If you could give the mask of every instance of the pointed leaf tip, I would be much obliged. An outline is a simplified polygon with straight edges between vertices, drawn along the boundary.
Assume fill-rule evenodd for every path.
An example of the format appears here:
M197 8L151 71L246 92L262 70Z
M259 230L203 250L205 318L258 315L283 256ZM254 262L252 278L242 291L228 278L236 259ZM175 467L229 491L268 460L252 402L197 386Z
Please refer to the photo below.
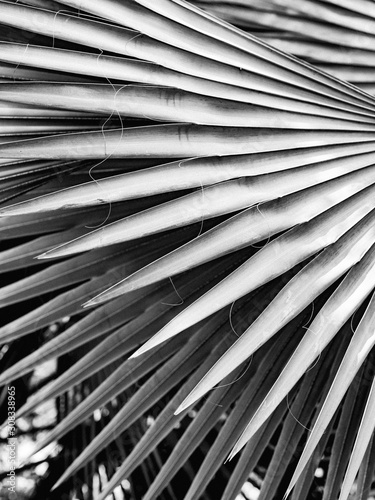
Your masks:
M37 258L42 259L51 259L65 257L70 256L74 254L74 252L70 252L68 247L68 243L60 246L47 251L37 257ZM77 254L82 252L76 252Z
M38 255L34 257L32 257L36 260L45 260L49 258L47 254L47 252L43 252L45 253Z
M82 304L82 307L85 308L91 307L103 304L103 303L108 301L112 299L112 297L108 297L106 298L100 294Z
M59 247L55 248L57 249L52 249L45 252L39 255L34 257L34 259L39 260L46 260L60 258L70 256L71 254L58 250Z
M159 341L161 342L147 342L144 344L132 354L129 358L130 359L136 358L149 351L161 344L164 341Z
M51 492L55 490L63 483L65 479L64 480L64 475L60 477L52 487L51 490Z
M231 451L228 457L228 461L230 461L241 451L244 446L244 443L243 445L239 445L239 442L235 444L235 445Z
M132 359L136 358L158 346L164 341L162 339L158 342L152 342L153 339L157 334L156 335L146 342L132 354L128 359ZM167 340L169 339L164 339Z
M181 413L186 409L187 409L189 405L185 405L184 403L181 403L176 410L175 409L174 415L177 415Z
M84 303L83 303L81 307L85 309L91 307L95 305L95 304L96 303L91 300L88 301Z

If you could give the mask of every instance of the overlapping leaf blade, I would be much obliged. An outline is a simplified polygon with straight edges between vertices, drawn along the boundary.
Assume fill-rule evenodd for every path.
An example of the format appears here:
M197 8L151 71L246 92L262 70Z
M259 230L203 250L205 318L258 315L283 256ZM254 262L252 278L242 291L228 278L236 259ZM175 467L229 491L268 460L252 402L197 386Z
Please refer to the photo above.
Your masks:
M0 256L4 313L1 327L3 383L22 385L39 361L59 356L56 379L19 404L19 413L25 416L47 397L57 397L60 423L44 443L58 438L72 465L57 451L60 469L83 479L90 491L97 470L102 499L126 478L143 497L212 498L211 479L223 498L232 498L250 473L263 488L262 496L278 497L277 484L292 474L294 447L284 446L289 429L292 441L304 435L281 400L286 396L297 416L322 423L323 438L313 431L295 473L293 498L306 499L320 459L334 441L325 496L335 495L344 480L343 497L360 469L358 497L364 497L374 468L371 421L373 373L358 380L356 403L330 392L331 379L344 373L337 368L350 333L347 320L356 312L364 340L348 348L351 369L361 346L365 367L371 366L371 329L364 303L373 289L373 162L375 99L365 91L374 91L375 14L370 2L291 0L199 2L206 12L183 0L138 0L68 1L28 0L21 2L0 1L1 34L0 69L1 82L0 193L3 208L0 235L5 244ZM174 417L173 413L196 384L200 385L236 351L236 356L204 390L235 369L242 374L242 362L253 354L253 365L227 389L226 414L220 418L220 408L204 403L172 453L178 434L173 425L186 426L187 408ZM234 445L242 447L243 432L253 435L236 467L221 465ZM34 332L32 339L50 339L25 357L19 337ZM64 261L32 260L40 268L28 269L32 256L59 257L65 252L91 251ZM311 328L326 332L318 341L321 349L335 337L314 368L314 339ZM138 359L122 359L161 329L162 334L137 353L158 346ZM285 426L271 462L264 467L265 453L269 455L279 426ZM189 454L206 456L200 470L194 473ZM186 474L192 484L188 492L176 481L170 476ZM212 16L211 12L252 30L259 38ZM311 380L315 369L322 384L320 400ZM307 307L313 302L312 325L305 331ZM124 465L110 463L112 450L118 449ZM145 417L157 409L155 424L146 430ZM184 294L194 274L202 283ZM62 497L70 486L62 481L56 494ZM282 52L283 48L307 59L306 63ZM95 456L95 461L81 474L79 467ZM71 496L82 496L74 481ZM294 384L306 373L300 392ZM264 414L270 390L275 397ZM176 282L156 283L178 274ZM348 368L344 385L350 384L352 372ZM22 315L11 303L25 305ZM219 401L221 388L209 397ZM363 91L337 77L354 81ZM218 433L214 443L205 434ZM245 333L233 344L236 331ZM40 295L45 304L34 308ZM175 334L189 327L188 336ZM146 479L139 482L137 466ZM97 309L82 309L82 302Z

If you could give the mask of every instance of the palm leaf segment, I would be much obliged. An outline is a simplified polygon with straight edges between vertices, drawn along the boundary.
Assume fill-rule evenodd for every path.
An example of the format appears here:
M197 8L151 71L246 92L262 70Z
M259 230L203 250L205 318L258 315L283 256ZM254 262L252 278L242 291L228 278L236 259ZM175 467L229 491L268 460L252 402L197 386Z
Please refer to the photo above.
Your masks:
M145 498L160 496L181 468L189 469L189 456L211 445L184 498L191 499L210 494L207 487L217 472L231 471L222 499L235 498L250 474L261 479L260 498L277 498L281 491L297 499L307 498L317 465L327 453L328 436L334 432L324 498L347 498L358 471L357 498L366 498L374 467L374 382L371 369L374 354L375 282L375 98L212 16L210 12L255 31L266 40L345 77L344 64L364 66L364 51L373 62L375 13L371 1L347 5L301 0L297 6L288 0L222 6L211 1L199 4L206 12L181 0L69 1L62 2L0 2L0 20L6 26L1 41L1 202L1 231L10 248L0 254L2 273L38 266L28 276L1 287L0 299L4 308L49 293L44 303L1 327L2 344L30 335L67 316L74 318L68 329L2 372L3 385L31 371L41 362L86 346L86 354L61 375L30 397L18 415L27 415L46 399L55 397L99 373L110 374L43 439L38 449L60 438L101 407L127 393L127 402L66 470L58 485L84 466L149 411L156 411L155 423L148 428L99 495L101 500L143 463L188 415L190 405L196 404L196 415L185 428L170 458L154 476ZM274 455L263 474L259 464L274 435ZM367 64L357 81L371 91L373 69ZM306 39L301 26L320 26L314 39ZM342 46L351 48L344 58L332 61L332 54ZM296 463L297 446L306 439L305 428L311 430ZM237 458L235 466L221 465L228 456ZM214 443L205 437L215 429ZM200 399L224 379L221 386ZM331 42L320 52L322 41Z

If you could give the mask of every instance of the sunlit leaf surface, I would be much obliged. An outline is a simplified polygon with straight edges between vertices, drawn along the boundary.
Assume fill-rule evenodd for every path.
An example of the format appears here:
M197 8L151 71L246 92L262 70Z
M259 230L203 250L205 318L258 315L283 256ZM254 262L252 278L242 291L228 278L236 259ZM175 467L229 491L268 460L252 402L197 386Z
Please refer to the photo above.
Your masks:
M8 386L16 386L18 421L33 427L34 415L50 400L56 410L55 424L40 431L18 429L38 436L16 473L37 469L39 452L48 448L47 466L34 489L34 498L104 500L108 495L135 500L239 500L250 489L259 500L301 499L372 499L375 461L374 428L375 396L374 368L375 318L375 3L369 0L224 0L64 0L0 1L0 209L1 403L5 401ZM35 384L36 375L47 362L54 363L54 372Z

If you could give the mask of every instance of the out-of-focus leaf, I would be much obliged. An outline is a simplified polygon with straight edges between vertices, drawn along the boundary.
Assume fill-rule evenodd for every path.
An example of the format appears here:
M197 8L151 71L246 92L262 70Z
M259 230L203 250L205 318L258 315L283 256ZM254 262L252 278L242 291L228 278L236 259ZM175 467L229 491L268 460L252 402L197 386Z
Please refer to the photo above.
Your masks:
M198 448L205 437L215 426L220 417L226 412L229 407L239 396L241 392L241 386L236 385L236 381L241 374L241 370L239 368L223 381L223 386L209 396L203 407L198 411L197 415L192 421L180 439L148 490L144 500L149 500L157 497L181 467L185 463L196 448ZM249 382L253 374L245 373L242 378L243 383ZM102 495L106 494L103 491Z
M203 327L197 330L181 350L175 354L168 364L160 368L149 380L127 403L95 439L75 461L64 474L59 482L64 480L80 468L90 459L96 455L104 447L108 445L109 440L114 440L142 414L189 374L195 368L200 364L216 343L215 335L214 335L219 323L217 317L216 319L206 322Z
M172 430L183 418L186 414L187 410L178 415L174 415L173 410L184 398L195 384L212 365L231 344L233 340L230 336L222 336L218 343L206 357L203 361L166 405L156 419L154 425L148 428L143 436L123 463L113 479L113 484L116 484L133 471ZM257 363L254 359L254 365Z
M75 323L61 334L55 337L4 371L0 376L0 385L22 376L37 367L41 362L58 357L96 338L113 331L118 327L137 316L142 314L146 308L153 304L156 298L160 293L160 287L152 287L153 288L131 294L130 300L126 301L119 299L103 305L103 306L94 310L83 318ZM23 410L26 412L32 402L36 405L35 399L37 395L33 395L26 404L18 410L20 416ZM42 399L48 397L47 386L44 386Z
M156 374L131 398L127 404L87 449L87 454L81 457L80 463L82 463L92 454L93 450L97 452L108 443L109 435L113 440L128 425L132 424L132 418L136 419L182 379L190 373L204 358L212 349L216 342L214 334L222 321L223 315L207 322L201 328L195 327L192 331L193 335L187 343L183 340L177 344L170 346L170 356L179 348L178 352L172 358L170 364L162 366ZM48 435L38 447L40 449L82 421L98 407L104 404L123 390L126 384L136 382L135 374L140 370L140 374L144 373L144 366L149 366L149 359L162 361L162 355L166 355L168 349L163 349L154 359L147 356L138 366L130 360L125 361L119 368L62 422Z
M120 365L117 369L91 392L87 398L78 405L51 431L40 441L37 444L31 455L36 453L52 442L65 434L89 417L94 411L107 403L121 393L134 384L140 379L163 363L185 344L185 339L180 340L162 348L152 355L146 356L141 363L136 364L131 360L127 360Z

